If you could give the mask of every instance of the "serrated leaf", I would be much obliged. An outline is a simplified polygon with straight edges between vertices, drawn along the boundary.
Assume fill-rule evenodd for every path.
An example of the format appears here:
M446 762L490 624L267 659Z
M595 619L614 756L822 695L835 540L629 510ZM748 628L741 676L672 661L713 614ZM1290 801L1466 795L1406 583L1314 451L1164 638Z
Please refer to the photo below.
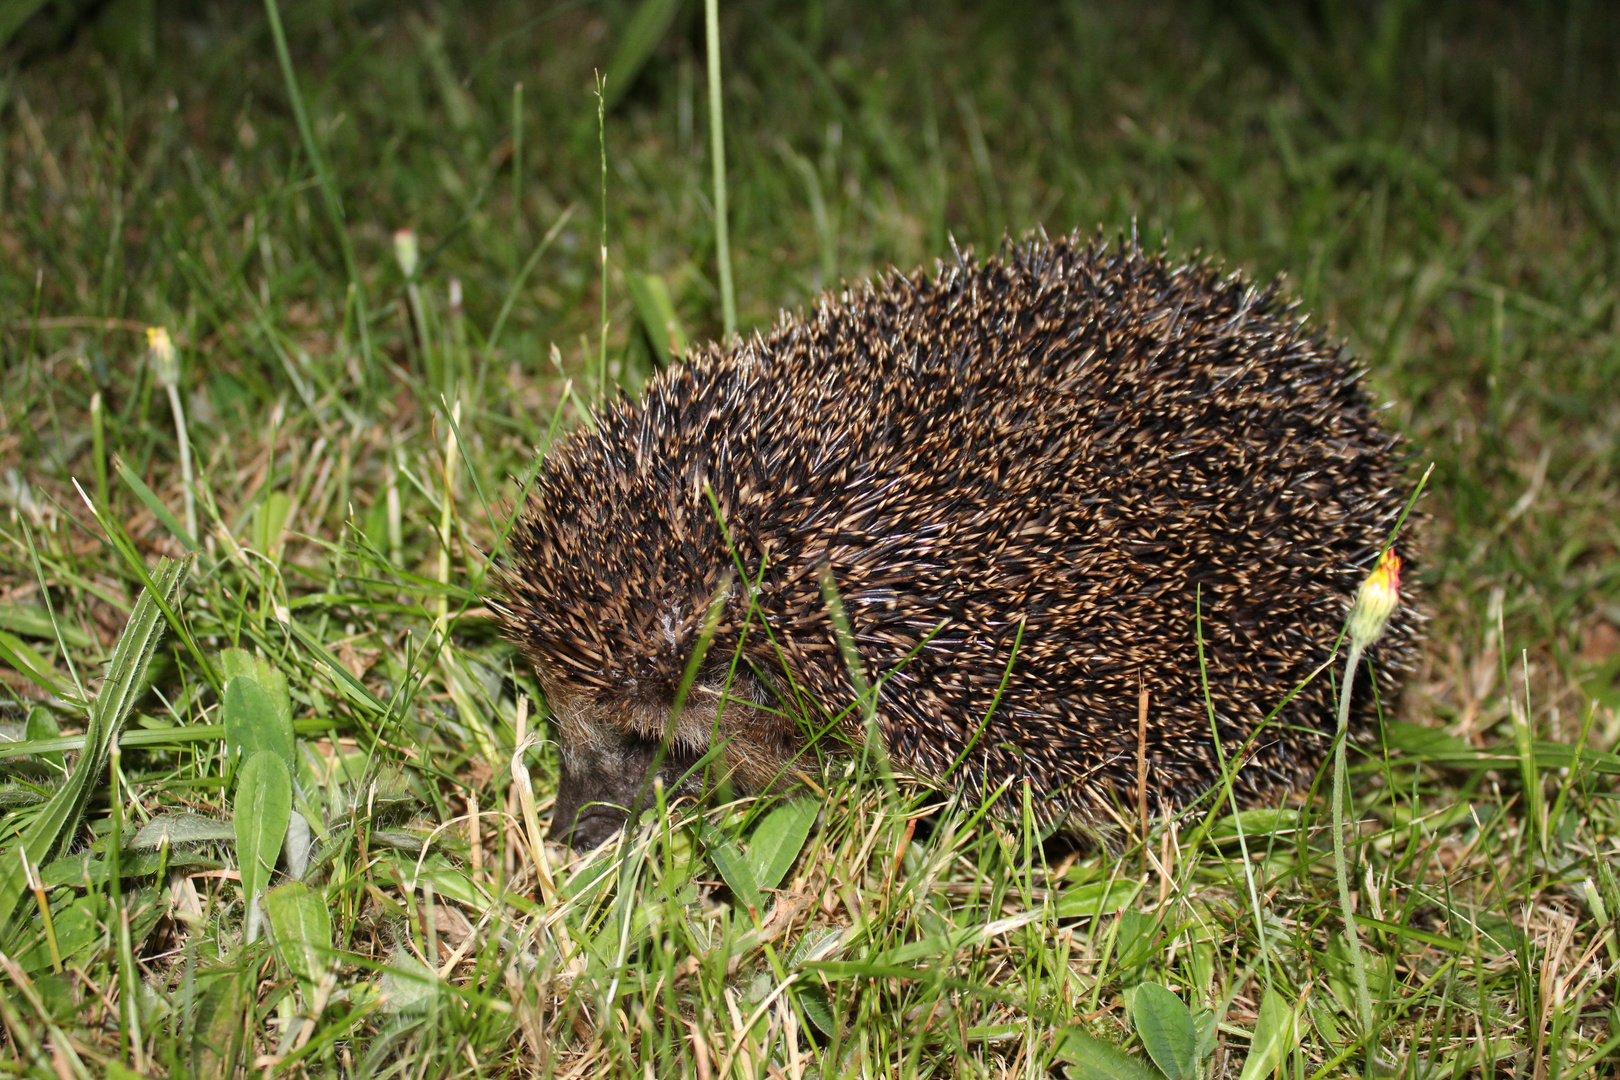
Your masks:
M1268 986L1263 996L1249 1052L1240 1075L1240 1080L1260 1080L1273 1074L1297 1044L1297 1016L1284 998L1275 988Z
M294 748L295 736L289 715L283 715L272 698L254 677L239 675L230 679L226 686L221 712L228 758L233 761L250 756L257 751L270 751L280 758L290 775L294 764Z
M1133 1019L1144 1047L1154 1062L1169 1080L1193 1080L1198 1074L1198 1033L1190 1011L1177 995L1159 984L1146 982L1136 987L1132 1010Z
M291 972L302 986L307 1001L324 973L331 950L331 920L324 896L301 882L290 882L267 893L264 903L276 949Z
M33 934L33 927L17 919L27 881L19 848L34 867L43 866L60 854L76 835L86 807L105 770L112 745L134 705L146 689L146 673L165 626L162 610L150 589L142 592L108 663L105 680L90 709L82 751L72 773L25 829L20 841L0 853L0 923L5 924L5 941L11 946L18 930ZM151 577L155 591L172 612L190 565L189 560L174 561L161 559Z
M1064 1035L1056 1051L1056 1057L1071 1064L1068 1075L1079 1080L1160 1080L1156 1072L1130 1056L1121 1048L1096 1037L1079 1028L1073 1028Z
M760 889L776 889L804 846L820 807L820 803L807 799L796 799L779 806L766 816L753 833L747 854L747 859L754 884Z
M167 845L235 840L234 824L191 812L177 812L158 815L145 824L128 843L129 848L135 850L155 850Z
M250 912L247 937L250 942L256 937L256 921L251 914L257 896L266 889L287 832L291 811L291 781L286 765L273 751L259 749L247 759L239 772L233 814L243 893Z

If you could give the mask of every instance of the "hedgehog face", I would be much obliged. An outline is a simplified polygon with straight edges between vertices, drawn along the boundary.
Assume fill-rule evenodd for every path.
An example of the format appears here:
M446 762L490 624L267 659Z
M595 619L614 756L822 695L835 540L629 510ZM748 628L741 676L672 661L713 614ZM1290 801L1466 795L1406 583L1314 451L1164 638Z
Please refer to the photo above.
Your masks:
M624 690L588 697L544 678L547 698L554 708L562 768L549 838L583 851L599 846L651 800L655 783L664 787L666 799L698 798L728 785L750 793L777 787L802 739L770 737L784 725L749 695L758 688L748 679L730 687L698 681L690 689L678 718L672 693L648 697L627 680Z
M570 704L559 710L557 718L561 762L560 781L549 838L583 851L598 846L624 825L630 814L645 804L657 782L672 796L701 794L700 775L693 768L703 756L684 747L641 736L609 716L613 710Z

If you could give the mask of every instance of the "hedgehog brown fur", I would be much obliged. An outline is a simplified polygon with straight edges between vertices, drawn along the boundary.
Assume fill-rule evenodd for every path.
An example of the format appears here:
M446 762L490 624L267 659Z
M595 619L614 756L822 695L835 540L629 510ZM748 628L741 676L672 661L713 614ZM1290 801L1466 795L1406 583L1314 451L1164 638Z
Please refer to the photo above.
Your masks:
M859 738L863 716L823 589L829 571L865 674L879 686L875 716L893 763L906 772L975 794L1027 783L1043 816L1088 828L1137 803L1139 686L1150 695L1145 745L1150 809L1173 810L1204 794L1219 778L1209 706L1243 803L1265 802L1308 781L1328 750L1335 722L1332 679L1317 676L1249 742L1268 714L1332 655L1350 601L1399 519L1409 492L1392 437L1380 429L1355 367L1304 327L1277 293L1200 261L1180 266L1136 248L1041 237L1004 250L1001 258L857 286L730 348L707 346L653 380L640 402L619 401L550 456L535 483L502 572L507 630L533 664L558 726L563 770L552 834L582 847L607 838L656 773L679 794L701 790L703 755L741 792L776 788L804 768L809 732L833 725ZM1416 619L1401 611L1375 652L1385 701L1412 652ZM718 620L676 721L671 713L709 617ZM1209 708L1194 634L1201 618ZM1355 705L1360 720L1371 710L1371 689Z

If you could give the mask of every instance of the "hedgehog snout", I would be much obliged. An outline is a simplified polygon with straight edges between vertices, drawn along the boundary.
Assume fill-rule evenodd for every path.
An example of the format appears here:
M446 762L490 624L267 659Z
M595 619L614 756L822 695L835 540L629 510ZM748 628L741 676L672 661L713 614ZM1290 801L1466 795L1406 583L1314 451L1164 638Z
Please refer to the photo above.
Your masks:
M638 733L618 709L583 709L576 707L559 716L560 778L549 837L581 851L600 846L652 797L654 782L661 782L670 798L701 793L700 780L692 769L703 753L695 748Z
M599 846L649 802L655 783L662 783L668 802L683 797L699 798L723 784L741 795L782 789L793 784L794 764L805 744L793 721L759 704L761 688L746 676L718 686L706 680L691 685L677 716L673 695L648 700L645 691L591 700L567 696L560 686L547 687L556 711L562 768L549 837L581 851Z

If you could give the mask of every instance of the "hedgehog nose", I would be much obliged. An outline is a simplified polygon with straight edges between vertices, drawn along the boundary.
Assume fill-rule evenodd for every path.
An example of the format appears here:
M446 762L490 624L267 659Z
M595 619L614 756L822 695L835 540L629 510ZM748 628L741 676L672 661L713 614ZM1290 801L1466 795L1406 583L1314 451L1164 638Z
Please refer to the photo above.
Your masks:
M610 755L565 753L548 838L579 851L591 850L601 845L628 821L630 807L644 774L631 781Z
M581 851L602 845L651 799L655 779L662 778L672 791L693 788L692 781L683 782L693 763L692 758L655 741L622 734L610 728L595 728L587 739L565 729L561 756L562 764L549 838Z

